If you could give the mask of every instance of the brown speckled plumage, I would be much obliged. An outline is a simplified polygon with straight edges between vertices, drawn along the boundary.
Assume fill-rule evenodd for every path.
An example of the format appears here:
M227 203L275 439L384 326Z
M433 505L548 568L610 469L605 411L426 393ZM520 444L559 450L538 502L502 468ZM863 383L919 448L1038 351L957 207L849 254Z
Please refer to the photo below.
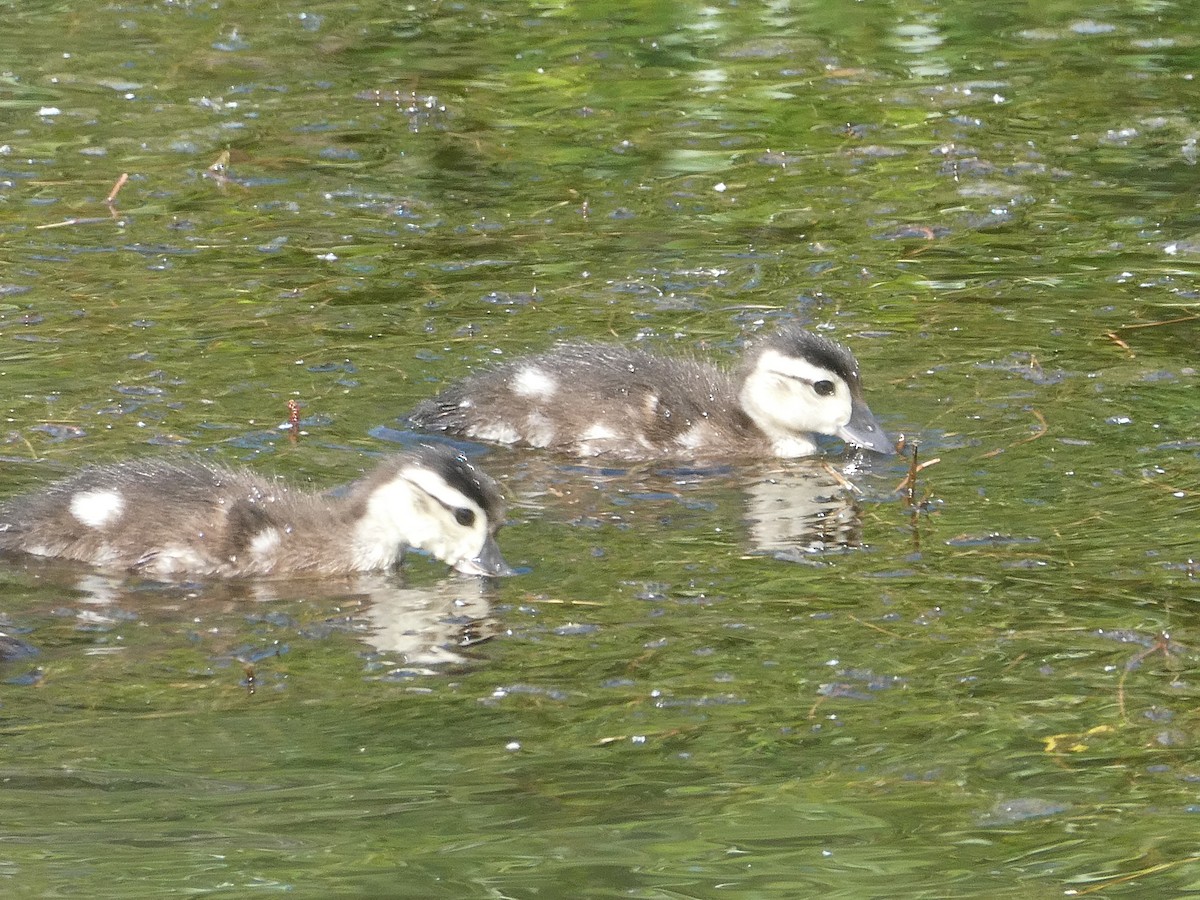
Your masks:
M440 527L455 529L453 506L414 485L407 473L419 472L448 487L446 498L466 498L471 517L482 516L480 539L490 543L503 518L503 505L497 484L451 448L426 446L387 458L340 496L297 489L282 480L196 460L142 459L86 468L68 478L0 504L0 550L81 561L113 570L128 570L154 576L202 575L222 577L304 573L336 575L398 564L408 544L402 532L378 528L365 535L359 526L367 519L373 497L399 482L405 502L412 493L417 517L435 516Z
M409 417L419 427L475 439L547 448L583 456L610 456L628 459L702 455L791 456L812 452L812 432L835 434L879 452L891 451L865 403L856 359L844 346L793 325L787 325L750 343L741 364L729 371L695 358L663 355L641 349L608 344L565 343L543 353L492 366L455 384L416 407ZM776 427L747 404L745 389L767 360L792 359L841 383L848 419L853 415L863 427L851 432L844 421L836 428L816 421L790 431L791 425ZM824 399L794 391L786 402L801 408L805 402L818 407ZM784 414L799 419L805 410L784 410Z

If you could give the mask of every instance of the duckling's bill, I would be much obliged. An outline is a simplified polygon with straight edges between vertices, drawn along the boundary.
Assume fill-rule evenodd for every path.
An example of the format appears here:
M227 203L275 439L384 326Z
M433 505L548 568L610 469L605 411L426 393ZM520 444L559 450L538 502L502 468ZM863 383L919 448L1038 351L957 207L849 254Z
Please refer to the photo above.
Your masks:
M461 560L454 564L454 569L462 574L484 576L506 576L516 574L515 570L506 563L494 538L489 534L479 554L473 558Z
M838 430L837 436L849 444L884 455L894 455L896 451L892 443L876 418L864 401L857 398L853 402L850 420Z

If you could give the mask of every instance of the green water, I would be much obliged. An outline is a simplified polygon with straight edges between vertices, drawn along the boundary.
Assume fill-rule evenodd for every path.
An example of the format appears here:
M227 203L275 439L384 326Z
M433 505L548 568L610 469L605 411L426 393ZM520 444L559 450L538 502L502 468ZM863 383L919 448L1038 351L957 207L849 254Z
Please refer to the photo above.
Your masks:
M1197 632L1200 454L1196 31L1188 4L843 3L629 4L235 3L9 4L0 49L0 384L4 389L3 492L30 488L85 462L183 450L325 486L345 481L408 437L396 417L460 373L568 337L618 340L732 360L742 337L784 317L825 329L858 353L871 406L888 428L921 444L914 507L897 490L909 463L884 459L852 475L852 496L807 462L698 470L663 465L618 469L493 448L478 459L505 484L514 508L499 543L524 574L487 588L417 559L402 582L166 586L101 578L79 568L6 561L0 627L39 653L0 665L0 890L7 896L249 895L447 897L935 897L1178 896L1200 890ZM306 433L294 444L278 429L299 400Z

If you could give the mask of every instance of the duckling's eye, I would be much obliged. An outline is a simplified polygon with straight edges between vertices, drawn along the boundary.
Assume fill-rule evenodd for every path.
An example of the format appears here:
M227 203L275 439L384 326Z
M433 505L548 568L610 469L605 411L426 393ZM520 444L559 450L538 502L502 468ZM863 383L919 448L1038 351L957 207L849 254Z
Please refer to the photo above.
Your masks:
M469 527L474 524L476 517L475 512L466 508L457 508L455 511L455 519L460 526Z
M828 380L821 380L823 381L818 381L813 384L814 391L820 396L831 396L835 391L835 386L833 382Z

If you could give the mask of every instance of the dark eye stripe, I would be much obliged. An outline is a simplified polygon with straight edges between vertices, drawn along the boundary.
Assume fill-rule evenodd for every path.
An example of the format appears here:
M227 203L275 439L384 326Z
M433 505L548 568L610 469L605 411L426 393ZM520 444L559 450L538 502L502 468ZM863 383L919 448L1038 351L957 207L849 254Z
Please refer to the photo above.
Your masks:
M469 508L455 505L446 501L435 495L426 493L429 497L440 505L453 516L458 524L464 527L471 527L475 522L477 518L477 513L473 510Z
M786 378L813 387L816 392L822 396L828 396L833 394L836 390L836 383L830 379L820 379L816 381L794 374L771 369L771 373L779 377ZM827 384L827 388L819 387Z

